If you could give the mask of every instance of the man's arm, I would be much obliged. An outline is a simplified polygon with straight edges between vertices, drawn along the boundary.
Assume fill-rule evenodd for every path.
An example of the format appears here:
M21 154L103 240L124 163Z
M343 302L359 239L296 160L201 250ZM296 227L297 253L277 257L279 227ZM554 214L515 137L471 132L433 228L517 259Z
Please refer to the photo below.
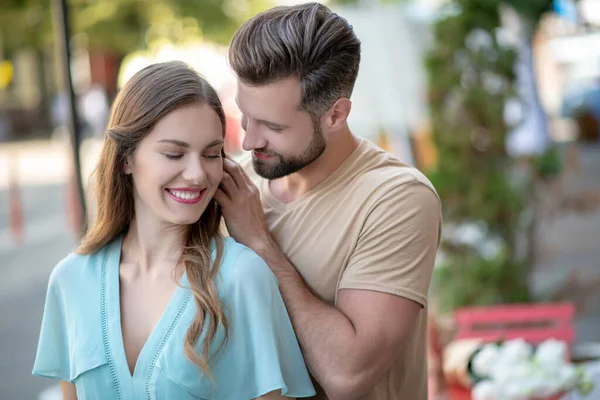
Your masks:
M366 290L342 289L338 295L337 308L324 303L311 292L295 269L276 246L272 244L258 253L274 271L280 282L280 289L305 357L309 370L323 388L330 400L360 398L374 386L391 367L412 327L421 307L418 303L396 295Z
M238 165L227 160L225 166L226 174L221 188L214 196L223 209L229 233L238 241L256 251L275 273L280 283L280 288L310 371L332 400L359 398L371 389L391 367L413 326L422 306L403 291L391 294L377 285L361 284L369 281L373 269L368 263L397 257L396 250L389 241L402 243L399 260L415 259L413 269L425 267L427 271L412 271L395 264L390 266L392 275L400 273L409 276L414 273L429 275L425 280L428 284L436 249L439 224L439 203L433 192L421 191L426 195L414 203L419 205L417 210L403 210L404 215L396 215L395 219L401 228L379 230L377 225L380 221L376 218L371 225L371 230L364 233L363 249L355 256L347 270L353 270L339 292L336 308L322 301L310 291L299 274L267 232L258 191ZM387 207L395 201L393 197L381 207ZM378 219L385 220L390 217L382 213ZM402 224L407 217L410 223Z

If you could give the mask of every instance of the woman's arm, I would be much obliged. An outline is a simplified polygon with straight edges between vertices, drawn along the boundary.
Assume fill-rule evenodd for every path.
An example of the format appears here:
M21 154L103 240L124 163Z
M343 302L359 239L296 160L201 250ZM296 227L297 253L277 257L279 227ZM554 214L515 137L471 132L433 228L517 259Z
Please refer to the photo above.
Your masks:
M294 400L294 398L286 397L285 397L280 394L280 390L275 390L257 398L254 400Z
M74 384L69 382L64 381L60 381L60 385L62 392L62 399L65 400L77 400L76 389Z

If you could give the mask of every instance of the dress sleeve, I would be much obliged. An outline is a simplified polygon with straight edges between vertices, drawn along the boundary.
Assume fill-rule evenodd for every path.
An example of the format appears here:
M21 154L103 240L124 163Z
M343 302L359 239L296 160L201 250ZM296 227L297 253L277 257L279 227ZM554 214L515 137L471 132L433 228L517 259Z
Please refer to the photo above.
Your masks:
M44 377L70 381L70 362L68 341L67 334L68 329L66 325L67 321L59 283L59 269L56 267L50 277L47 292L41 327L36 356L32 373L35 375Z
M215 398L224 399L253 399L272 391L280 390L283 396L301 398L316 395L286 309L278 287L278 283L274 275L262 259L249 249L245 248L238 255L234 266L223 276L225 292L225 304L230 324L228 345L217 363L215 374L219 395ZM235 377L235 385L231 381L231 377Z

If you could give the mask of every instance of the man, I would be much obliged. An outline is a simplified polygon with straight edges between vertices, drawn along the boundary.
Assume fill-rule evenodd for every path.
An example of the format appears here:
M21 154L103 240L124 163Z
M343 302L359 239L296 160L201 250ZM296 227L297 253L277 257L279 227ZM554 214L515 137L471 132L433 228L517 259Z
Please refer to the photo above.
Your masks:
M353 135L346 122L351 108L350 96L357 76L360 58L360 44L348 22L321 4L310 4L274 8L247 21L234 36L229 51L230 63L238 78L237 104L242 112L243 148L252 154L252 166L245 172L241 166L228 159L223 163L227 172L215 197L222 207L229 235L258 253L275 273L310 371L320 387L318 399L422 400L427 398L426 311L427 295L439 240L441 221L440 201L430 183L423 175L372 144Z

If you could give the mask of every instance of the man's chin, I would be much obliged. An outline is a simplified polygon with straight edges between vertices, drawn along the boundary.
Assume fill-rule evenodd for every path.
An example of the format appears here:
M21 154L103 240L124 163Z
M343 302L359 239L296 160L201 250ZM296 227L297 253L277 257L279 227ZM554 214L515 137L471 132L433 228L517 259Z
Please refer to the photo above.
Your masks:
M253 168L256 174L261 177L268 180L272 180L280 178L286 175L280 175L278 170L277 165L273 166L261 160L259 160L253 157Z
M273 168L267 166L263 163L255 160L253 160L253 168L256 174L261 177L265 179L272 180L274 175L273 172Z

